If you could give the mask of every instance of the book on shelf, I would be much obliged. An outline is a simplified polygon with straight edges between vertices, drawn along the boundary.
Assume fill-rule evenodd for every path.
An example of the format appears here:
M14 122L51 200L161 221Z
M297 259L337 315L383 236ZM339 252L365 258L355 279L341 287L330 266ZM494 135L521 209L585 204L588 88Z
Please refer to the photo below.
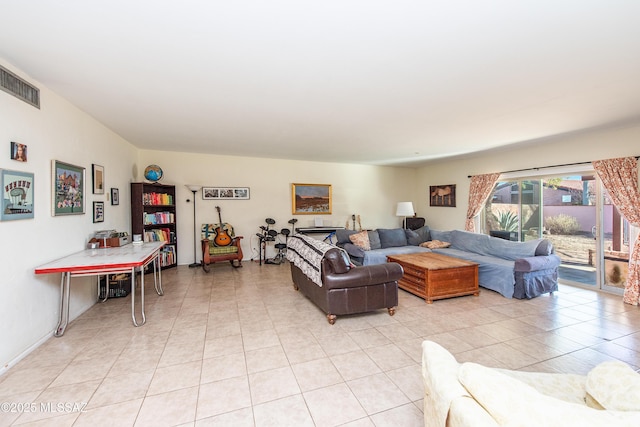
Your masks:
M166 266L175 264L177 261L175 246L171 245L163 247L160 253L160 266Z
M143 221L144 225L166 224L170 224L175 222L175 214L172 212L143 212Z
M159 228L157 229L146 230L144 233L144 241L146 242L163 241L169 243L174 242L171 240L172 236L172 232L167 228ZM175 234L174 232L173 237L175 241Z
M157 193L154 192L150 193L143 193L143 205L173 205L173 196L169 194L165 193Z

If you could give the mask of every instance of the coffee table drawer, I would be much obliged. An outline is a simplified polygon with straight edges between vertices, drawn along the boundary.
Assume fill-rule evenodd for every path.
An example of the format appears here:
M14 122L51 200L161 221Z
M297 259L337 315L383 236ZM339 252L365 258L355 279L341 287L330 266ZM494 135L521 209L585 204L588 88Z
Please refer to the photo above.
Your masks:
M424 280L426 276L425 271L422 269L417 268L412 265L408 265L401 263L402 267L403 267L405 276L410 276L414 277L419 280Z
M407 280L406 276L398 280L398 287L420 297L425 298L426 296L426 288L424 282L420 283L411 280Z

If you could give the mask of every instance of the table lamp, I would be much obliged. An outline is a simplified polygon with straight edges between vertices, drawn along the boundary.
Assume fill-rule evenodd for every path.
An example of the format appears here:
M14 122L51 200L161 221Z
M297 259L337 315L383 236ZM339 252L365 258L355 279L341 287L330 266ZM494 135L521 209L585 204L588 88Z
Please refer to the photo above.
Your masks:
M402 227L405 228L406 224L406 217L409 216L414 216L415 214L414 208L412 202L398 202L396 212L396 216L400 216L404 218L403 219Z

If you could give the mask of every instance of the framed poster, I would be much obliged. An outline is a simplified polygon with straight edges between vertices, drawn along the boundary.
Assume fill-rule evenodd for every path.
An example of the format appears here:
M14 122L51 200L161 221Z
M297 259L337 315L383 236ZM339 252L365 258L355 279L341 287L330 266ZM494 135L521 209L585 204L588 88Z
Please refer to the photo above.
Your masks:
M331 185L325 184L302 184L294 183L292 186L292 212L294 215L299 214L331 214L332 208L332 189Z
M85 173L85 168L61 162L57 160L52 160L52 216L83 214L85 213L84 203Z
M103 222L104 220L104 202L100 201L94 201L93 204L93 221L94 223Z
M205 200L218 200L222 199L227 200L249 200L250 196L250 187L202 187L202 198Z
M104 194L105 189L104 188L104 167L99 165L93 164L92 167L93 189L93 194Z
M430 186L430 206L452 207L456 207L456 187L455 183L450 185Z
M117 188L111 188L111 205L119 205L119 189Z
M29 219L34 218L34 173L6 170L0 170L0 178L3 193L0 220L4 221L8 220Z

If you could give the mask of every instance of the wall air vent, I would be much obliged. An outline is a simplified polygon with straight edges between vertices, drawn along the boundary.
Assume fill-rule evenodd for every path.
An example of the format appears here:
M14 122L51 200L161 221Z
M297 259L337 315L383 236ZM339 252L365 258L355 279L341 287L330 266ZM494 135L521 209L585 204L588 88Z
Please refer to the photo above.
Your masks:
M39 109L40 105L39 89L23 80L0 65L0 89L14 96Z

